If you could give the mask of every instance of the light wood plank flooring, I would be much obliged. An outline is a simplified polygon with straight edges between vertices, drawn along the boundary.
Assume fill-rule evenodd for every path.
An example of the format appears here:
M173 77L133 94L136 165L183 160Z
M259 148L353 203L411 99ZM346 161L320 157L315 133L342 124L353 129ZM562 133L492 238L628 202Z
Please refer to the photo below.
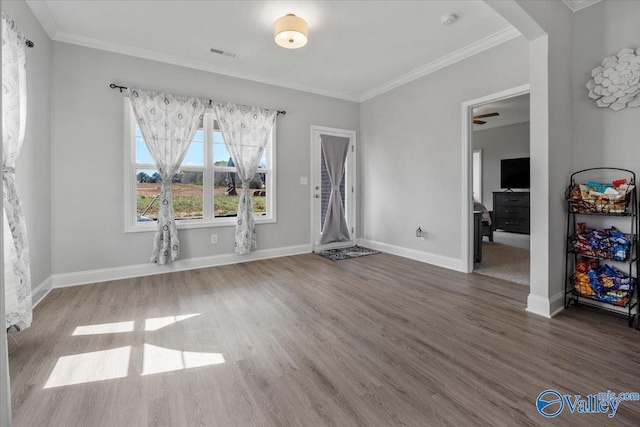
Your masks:
M571 307L550 321L524 311L527 287L475 274L466 275L386 254L333 262L313 254L55 290L36 308L34 326L16 336L20 346L10 355L15 426L242 426L387 425L429 426L640 425L640 402L623 402L613 421L601 415L562 414L551 423L538 414L533 403L540 392L548 388L580 395L603 391L640 391L640 332L628 328L623 318Z

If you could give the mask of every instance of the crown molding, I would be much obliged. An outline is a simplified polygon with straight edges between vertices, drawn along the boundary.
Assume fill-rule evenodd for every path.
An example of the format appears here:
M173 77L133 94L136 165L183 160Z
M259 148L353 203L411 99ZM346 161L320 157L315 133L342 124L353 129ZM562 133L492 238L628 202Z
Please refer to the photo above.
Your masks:
M563 3L574 13L585 8L600 2L603 0L562 0Z
M59 27L53 16L50 11L45 1L26 0L26 3L38 20L45 31L51 40L54 40L59 30Z
M363 93L359 97L359 102L363 102L374 97L427 75L475 55L520 36L522 35L515 27L511 26L504 29L457 50L438 59L389 81Z
M504 29L398 77L362 93L358 95L327 90L309 86L297 84L282 80L267 78L255 74L239 72L223 66L148 49L81 36L61 31L45 1L31 0L25 1L43 27L51 40L155 61L219 74L329 97L360 103L417 79L522 35L515 27L511 26ZM586 0L587 3L594 3L601 0Z
M217 65L201 61L142 48L85 37L58 31L53 40L57 41L111 52L170 64L224 75L228 76L286 88L344 100L354 102L358 102L358 97L338 92L329 91L304 85L294 84L282 80L266 78L258 75L240 72Z

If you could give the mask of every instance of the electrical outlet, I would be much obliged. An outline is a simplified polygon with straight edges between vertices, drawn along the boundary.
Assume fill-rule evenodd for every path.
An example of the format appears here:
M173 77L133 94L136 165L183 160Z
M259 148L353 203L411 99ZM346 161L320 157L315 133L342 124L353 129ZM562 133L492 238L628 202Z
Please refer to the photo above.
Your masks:
M211 244L213 245L218 243L218 235L216 234L211 234Z
M421 227L418 227L416 230L416 237L420 239L421 240L425 240L426 236L427 236L427 232L421 229Z

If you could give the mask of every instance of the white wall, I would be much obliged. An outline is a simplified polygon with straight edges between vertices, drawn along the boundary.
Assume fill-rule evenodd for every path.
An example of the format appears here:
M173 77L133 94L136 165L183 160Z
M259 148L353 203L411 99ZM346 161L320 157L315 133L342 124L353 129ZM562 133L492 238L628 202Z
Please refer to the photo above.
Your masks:
M529 122L523 122L510 125L493 128L474 131L472 136L473 150L482 149L482 197L483 203L489 210L493 210L493 192L497 191L501 191L500 180L500 175L501 159L529 157L530 126Z
M36 288L51 275L51 220L50 209L51 203L50 168L50 107L49 103L51 87L51 41L24 1L6 1L1 4L4 11L13 19L20 30L35 44L34 48L26 50L27 83L27 124L24 144L16 165L17 188L22 201L27 224L27 230L30 248L32 288Z
M53 42L52 128L51 179L53 197L51 205L52 222L53 272L57 274L148 263L151 251L153 233L123 233L123 96L108 87L111 82L127 85L201 96L226 101L287 110L287 115L278 119L277 152L277 223L257 225L258 249L277 248L310 243L310 186L300 186L300 176L309 176L310 152L310 124L359 130L359 105L354 103L259 83L58 42ZM233 253L233 227L180 230L182 259ZM210 245L211 233L218 233L218 245Z
M638 22L640 15L640 1L605 1L587 8L575 14L573 41L573 92L574 112L573 116L575 145L574 156L576 169L605 166L621 167L640 173L640 108L629 108L616 112L608 108L604 109L596 106L595 101L589 98L585 85L590 78L591 70L599 65L605 57L615 55L624 48L640 48L640 26Z
M572 64L573 14L562 2L522 0L511 1L495 0L484 0L514 25L530 40L531 118L531 141L530 145L531 169L531 284L526 310L549 317L563 308L565 231L566 204L564 200L564 191L573 167L573 135Z
M460 192L462 187L461 121L461 106L463 102L524 84L529 81L529 50L528 41L520 37L362 103L360 116L361 136L360 164L363 235L365 239L461 261L462 253L461 243L462 211ZM423 241L415 238L415 230L419 225L429 236Z

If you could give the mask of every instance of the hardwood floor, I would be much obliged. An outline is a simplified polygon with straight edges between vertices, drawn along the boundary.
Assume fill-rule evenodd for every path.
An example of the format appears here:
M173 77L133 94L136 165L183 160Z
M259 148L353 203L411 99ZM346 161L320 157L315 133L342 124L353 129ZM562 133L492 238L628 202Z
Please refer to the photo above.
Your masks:
M584 395L605 391L640 391L640 332L628 328L623 318L571 307L550 321L524 311L527 287L476 274L462 274L386 254L336 262L313 254L55 290L36 308L34 326L16 336L19 346L10 356L15 426L229 426L316 425L419 426L456 425L526 426L543 425L639 425L640 402L622 402L613 421L602 415L563 414L549 422L536 412L535 400L540 392L551 387L563 393Z

